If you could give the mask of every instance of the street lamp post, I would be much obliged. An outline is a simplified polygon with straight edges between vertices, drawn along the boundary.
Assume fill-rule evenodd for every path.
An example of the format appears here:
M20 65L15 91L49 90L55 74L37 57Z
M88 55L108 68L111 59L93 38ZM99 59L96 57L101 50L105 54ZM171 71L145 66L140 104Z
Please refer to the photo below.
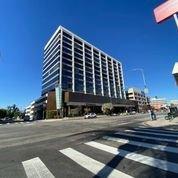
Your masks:
M137 68L132 70L133 71L140 71L141 73L144 85L144 92L147 94L148 93L148 89L146 83L144 72L145 71L141 68Z
M177 27L178 29L178 18L177 14L175 14L173 16Z

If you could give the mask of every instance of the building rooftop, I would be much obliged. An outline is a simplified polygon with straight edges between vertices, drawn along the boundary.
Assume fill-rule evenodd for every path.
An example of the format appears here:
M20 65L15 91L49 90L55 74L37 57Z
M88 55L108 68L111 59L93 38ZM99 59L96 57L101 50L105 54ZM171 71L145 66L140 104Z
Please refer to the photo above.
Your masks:
M94 45L93 45L80 37L67 29L60 25L54 33L50 39L45 46L44 49L45 50L56 35L61 29L62 29L67 32L74 35L74 36L85 43L91 47L93 47L97 50L104 54L120 63L120 65L122 65L120 61L117 59L109 55L105 52L98 48Z

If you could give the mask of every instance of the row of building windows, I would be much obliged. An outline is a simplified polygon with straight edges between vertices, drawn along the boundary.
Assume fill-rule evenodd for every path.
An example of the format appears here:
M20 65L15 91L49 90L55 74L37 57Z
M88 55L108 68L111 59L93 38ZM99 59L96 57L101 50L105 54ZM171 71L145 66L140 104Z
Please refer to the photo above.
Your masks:
M62 42L62 85L63 89L68 90L72 90L72 84L73 70L74 72L74 81L75 91L84 92L84 82L85 80L86 93L93 93L94 87L96 94L101 95L102 90L105 96L108 96L110 91L111 96L114 97L116 91L116 95L119 96L121 91L120 84L123 88L123 82L119 82L122 78L120 64L114 60L103 53L92 47L87 44L74 36L74 43L72 40L72 35L67 32L63 30ZM58 46L60 42L59 35L58 33L58 38L54 37L46 48L44 54L45 54L43 72L43 88L45 91L47 86L51 86L55 81L53 80L59 80L59 76L51 80L49 79L53 77L58 73L53 68L57 62L60 63L60 50L58 53L57 51L60 46ZM55 56L56 51L58 56ZM95 87L93 86L95 80ZM74 70L72 67L74 64ZM74 45L72 47L72 42ZM110 85L110 89L108 88Z

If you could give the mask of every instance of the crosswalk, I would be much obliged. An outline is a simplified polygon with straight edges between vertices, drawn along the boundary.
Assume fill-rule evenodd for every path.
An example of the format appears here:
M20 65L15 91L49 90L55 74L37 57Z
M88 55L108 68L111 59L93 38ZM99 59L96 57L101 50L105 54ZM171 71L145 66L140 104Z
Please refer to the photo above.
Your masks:
M22 163L23 168L27 178L38 178L42 177L46 178L63 177L81 177L76 175L81 172L74 171L71 175L67 174L68 169L74 167L80 170L86 170L87 172L85 177L91 177L92 173L92 177L111 178L155 177L155 178L160 177L178 177L178 132L174 131L160 129L146 128L132 128L134 129L120 130L113 134L106 135L99 139L87 142L83 144L58 150L56 150L58 154L57 154L61 160L57 176L51 166L40 157L36 157L29 160L24 160Z
M0 126L14 126L19 125L26 126L35 125L36 124L35 121L33 122L16 122L8 123L0 124Z

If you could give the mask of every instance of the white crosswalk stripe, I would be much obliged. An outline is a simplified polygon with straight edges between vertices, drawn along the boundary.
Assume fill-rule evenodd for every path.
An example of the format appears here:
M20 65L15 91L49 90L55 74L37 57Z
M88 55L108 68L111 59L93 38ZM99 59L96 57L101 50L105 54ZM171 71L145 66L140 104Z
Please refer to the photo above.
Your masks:
M139 165L140 169L153 169L159 171L161 171L160 174L169 172L169 174L174 175L178 175L178 163L176 159L176 155L178 154L178 148L173 146L166 146L165 143L159 142L160 141L177 143L176 139L161 138L162 134L169 135L169 132L165 133L154 135L155 132L153 130L146 136L142 135L138 135L135 133L140 133L140 130L135 129L133 130L124 130L124 132L118 132L113 135L109 136L103 136L101 140L92 141L82 144L82 147L76 146L76 148L66 148L58 151L63 155L62 159L68 159L64 165L69 164L75 164L83 168L88 171L88 175L92 173L98 177L113 178L132 178L135 176L137 177L139 174L134 173L127 163L127 161L132 162L132 165L136 166ZM54 178L54 176L47 167L38 157L37 157L32 159L22 162L27 178ZM150 143L145 140L146 139L154 140L154 143ZM147 151L141 148L146 148L152 151ZM121 143L128 146L121 147ZM59 171L67 171L62 169ZM119 160L118 165L117 163L117 159ZM134 138L137 138L135 142ZM158 150L155 153L154 150ZM169 154L169 156L166 155ZM112 158L109 157L112 156ZM150 177L150 175L147 176Z
M40 158L37 157L23 162L22 162L25 172L28 178L54 178L53 174L51 173L45 165L40 159Z
M100 150L116 155L127 158L128 159L144 164L150 166L158 168L163 170L168 171L175 173L178 173L178 164L171 162L147 156L124 150L113 147L96 142L92 141L91 142L85 143L85 144Z
M78 164L91 172L96 175L100 177L105 177L106 174L107 176L107 172L111 173L106 177L111 178L120 178L118 177L125 178L132 178L132 176L130 176L124 173L112 168L108 166L85 155L71 148L66 148L68 149L60 150L60 152L68 157L74 161ZM104 169L103 170L103 171L100 170Z
M174 147L161 145L148 143L144 142L133 141L128 139L119 138L115 137L106 136L102 137L107 140L118 142L126 144L130 144L132 145L144 147L157 150L170 152L174 153L178 153L178 148Z
M170 130L157 129L155 128L156 129L150 128L146 128L143 127L139 128L134 128L134 130L139 130L146 131L150 131L155 132L162 133L175 134L175 136L178 136L178 132Z
M167 142L178 143L178 140L176 139L171 139L163 138L152 136L138 135L133 133L138 133L138 132L131 130L133 131L126 132L122 133L124 132L118 132L114 133L117 135L128 136L138 138L149 139L159 141L163 141Z
M151 132L146 131L134 130L124 130L127 131L134 132L146 134L152 135L165 136L170 137L174 137L178 138L178 135L176 135L165 133Z

